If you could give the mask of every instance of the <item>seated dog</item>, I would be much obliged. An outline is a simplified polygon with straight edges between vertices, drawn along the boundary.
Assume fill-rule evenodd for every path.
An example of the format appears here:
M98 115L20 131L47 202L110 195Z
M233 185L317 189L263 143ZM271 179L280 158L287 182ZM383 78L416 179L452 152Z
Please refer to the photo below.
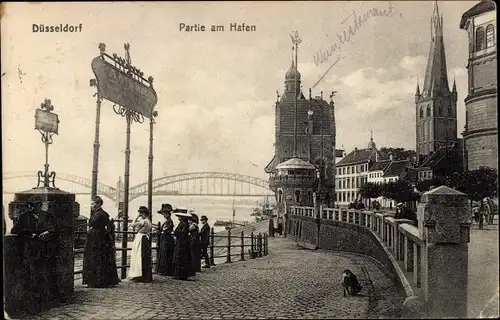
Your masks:
M359 283L357 278L350 270L346 269L347 270L344 270L342 278L343 292L344 298L346 295L346 291L349 296L354 296L356 295L361 291L362 287Z

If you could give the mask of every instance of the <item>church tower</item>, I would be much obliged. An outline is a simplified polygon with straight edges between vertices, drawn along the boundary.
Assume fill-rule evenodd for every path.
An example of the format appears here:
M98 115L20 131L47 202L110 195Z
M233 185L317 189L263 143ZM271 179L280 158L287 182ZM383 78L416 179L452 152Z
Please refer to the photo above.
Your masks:
M455 80L451 91L448 82L444 42L443 39L443 18L439 13L438 5L436 0L430 23L431 35L431 42L424 82L422 89L417 82L415 98L416 108L416 147L417 159L419 163L425 158L439 149L457 142L457 94Z

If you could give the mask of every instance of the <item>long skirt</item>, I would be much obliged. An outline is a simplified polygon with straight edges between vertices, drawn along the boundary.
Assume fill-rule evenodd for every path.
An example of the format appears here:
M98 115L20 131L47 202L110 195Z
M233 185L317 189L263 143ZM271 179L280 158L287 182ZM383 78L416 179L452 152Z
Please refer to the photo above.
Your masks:
M160 234L160 238L157 267L156 270L158 274L165 276L173 276L173 258L175 246L174 240L171 234Z
M151 248L149 238L146 234L137 233L135 237L132 245L132 249L130 267L129 273L128 277L134 281L143 282L152 282L151 263Z
M192 263L192 267L194 272L201 272L201 250L202 252L201 244L200 240L195 238L191 238L190 244L191 248Z
M86 284L90 287L106 287L118 284L120 280L117 273L115 252L111 237L106 230L100 229L90 229L87 235L87 237L84 254L83 269L83 284Z
M188 279L186 278L196 275L192 267L192 259L189 241L188 239L177 239L174 252L174 277L180 279Z

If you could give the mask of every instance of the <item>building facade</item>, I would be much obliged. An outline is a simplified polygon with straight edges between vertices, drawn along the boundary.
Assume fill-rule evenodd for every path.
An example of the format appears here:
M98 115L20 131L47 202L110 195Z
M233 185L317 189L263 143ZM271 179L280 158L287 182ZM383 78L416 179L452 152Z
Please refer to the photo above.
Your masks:
M330 102L325 101L321 95L313 98L309 89L309 98L305 97L301 90L301 76L293 60L291 66L285 75L285 89L283 94L279 96L275 104L275 154L270 163L266 166L265 171L270 174L270 187L275 193L278 206L282 210L282 204L312 206L316 195L321 194L323 202L329 206L333 206L335 192L334 188L335 174L334 170L335 162L335 123L333 93Z
M361 200L359 190L362 185L368 181L369 170L374 163L378 161L381 154L376 148L376 145L372 137L366 149L356 149L340 160L336 165L335 179L336 183L335 191L336 193L336 204L345 207L356 200ZM369 205L365 202L365 206Z
M375 162L369 170L368 177L368 182L377 184L381 185L385 183L394 182L400 180L411 166L411 160L399 160L397 161L393 160L391 155L390 160L383 160ZM396 204L394 200L388 199L381 196L375 199L380 203L382 207L387 208L394 208Z
M465 99L466 113L466 123L463 134L465 147L466 166L468 170L473 170L485 165L498 170L498 123L497 100L497 76L496 7L493 1L482 1L463 14L460 24L460 28L467 31L469 40L469 55L467 67L468 71L468 94Z
M450 90L448 81L445 48L443 36L443 18L439 13L439 9L436 1L431 21L431 36L430 51L427 64L423 86L421 91L419 84L417 83L415 98L416 110L416 148L417 160L420 164L428 156L442 147L452 144L457 141L457 93L455 81L452 90Z

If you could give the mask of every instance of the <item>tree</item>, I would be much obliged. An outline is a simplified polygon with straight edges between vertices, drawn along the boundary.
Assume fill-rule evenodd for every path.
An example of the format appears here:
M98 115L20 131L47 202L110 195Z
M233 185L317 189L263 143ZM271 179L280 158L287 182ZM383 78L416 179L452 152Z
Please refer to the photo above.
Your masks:
M465 174L465 178L463 182L463 191L468 194L469 199L479 202L483 200L486 197L497 197L497 185L498 175L496 170L488 167L481 167L475 170L469 171Z
M438 187L444 184L444 179L435 178L433 179L428 179L420 181L417 182L416 185L417 190L421 192L425 192L430 190L432 186L433 187Z
M413 187L409 182L402 180L396 180L398 181L385 183L381 185L381 195L385 197L393 200L397 202L408 202L416 200L416 196L414 192Z
M370 199L369 200L369 211L371 208L371 199L379 197L381 194L379 185L375 183L368 182L363 184L360 188L360 195L364 198Z

